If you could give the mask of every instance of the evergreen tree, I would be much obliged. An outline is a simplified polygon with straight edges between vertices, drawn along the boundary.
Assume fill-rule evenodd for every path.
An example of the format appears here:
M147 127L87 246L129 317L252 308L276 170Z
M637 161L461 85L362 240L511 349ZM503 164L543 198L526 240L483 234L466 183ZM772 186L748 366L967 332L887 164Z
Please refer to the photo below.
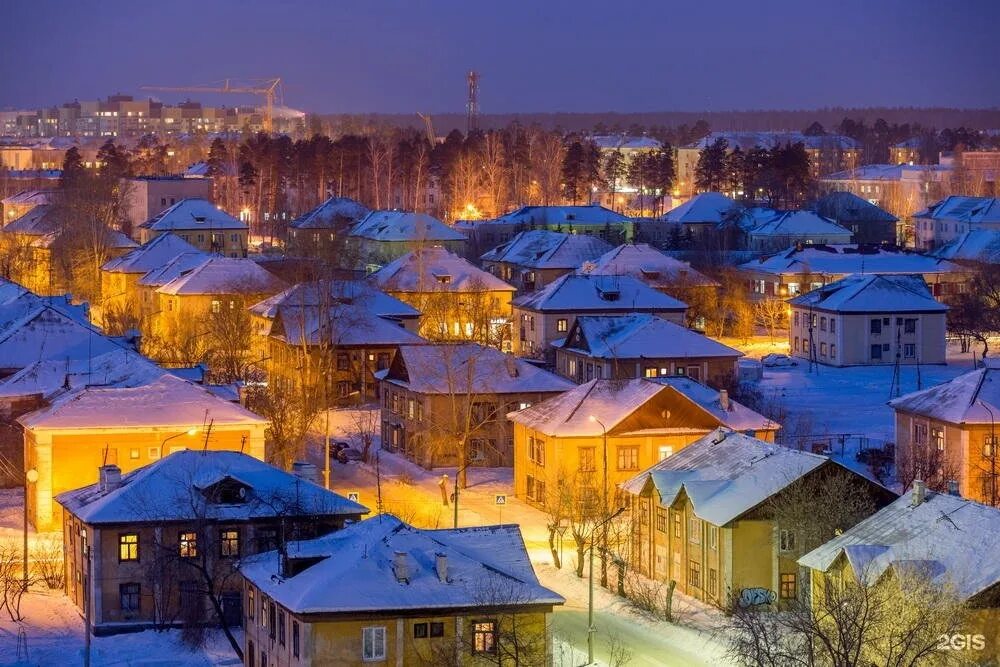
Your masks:
M85 175L85 169L83 163L82 157L76 146L72 146L67 151L64 157L61 180L64 186L72 182L77 181Z
M612 197L612 208L615 208L617 190L620 180L625 177L626 169L626 162L620 150L613 150L605 158L603 168L604 178L610 190Z
M586 157L583 145L578 141L574 141L569 146L564 156L561 171L563 183L564 196L575 205L582 195L585 188L586 172Z
M665 145L649 154L647 159L649 171L648 181L651 188L659 192L658 202L662 205L664 198L672 189L676 174L673 151L669 144Z
M699 158L695 171L695 183L697 188L702 191L718 191L725 183L726 160L728 149L728 143L725 139L720 137L699 152Z
M211 143L207 159L207 175L211 177L217 177L226 173L226 166L229 160L229 152L225 144L222 139L217 137Z
M817 121L815 121L807 127L802 133L806 136L823 136L827 134L822 124Z

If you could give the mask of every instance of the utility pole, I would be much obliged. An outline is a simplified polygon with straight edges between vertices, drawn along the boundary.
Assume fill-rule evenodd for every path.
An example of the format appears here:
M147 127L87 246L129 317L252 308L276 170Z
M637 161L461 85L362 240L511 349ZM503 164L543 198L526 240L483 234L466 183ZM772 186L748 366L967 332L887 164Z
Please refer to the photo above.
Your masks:
M479 129L478 118L479 114L478 95L480 75L475 71L469 71L467 75L468 90L467 109L467 136Z

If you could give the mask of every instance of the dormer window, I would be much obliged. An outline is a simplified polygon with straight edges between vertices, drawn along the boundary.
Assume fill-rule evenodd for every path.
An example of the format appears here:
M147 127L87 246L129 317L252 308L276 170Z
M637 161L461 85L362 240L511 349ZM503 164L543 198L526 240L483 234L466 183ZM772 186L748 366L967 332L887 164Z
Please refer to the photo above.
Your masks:
M660 278L660 271L656 269L650 268L641 268L640 270L643 276L649 278Z
M204 216L200 216L196 215L194 216L193 217L195 222L198 223L205 223L206 221L206 217Z
M218 482L205 488L202 492L210 503L233 505L246 503L249 493L249 488L241 482L230 477L226 477Z
M435 273L434 276L438 283L443 284L450 284L452 280L452 276L449 274L439 274Z
M599 290L599 294L600 298L606 301L617 301L620 297L620 292L617 290Z

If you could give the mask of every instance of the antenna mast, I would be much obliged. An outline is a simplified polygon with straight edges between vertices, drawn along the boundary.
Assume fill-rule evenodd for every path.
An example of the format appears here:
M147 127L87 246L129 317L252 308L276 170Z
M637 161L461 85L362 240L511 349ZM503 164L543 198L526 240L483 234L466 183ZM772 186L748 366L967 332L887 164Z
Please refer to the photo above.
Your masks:
M467 75L468 90L467 111L467 135L479 130L479 113L478 96L480 76L478 72L470 70Z

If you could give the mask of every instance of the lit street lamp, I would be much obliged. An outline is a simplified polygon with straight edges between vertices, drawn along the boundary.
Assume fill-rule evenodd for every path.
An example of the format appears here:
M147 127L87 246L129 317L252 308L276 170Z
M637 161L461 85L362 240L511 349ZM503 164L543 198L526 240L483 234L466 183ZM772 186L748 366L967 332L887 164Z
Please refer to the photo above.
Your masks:
M25 474L24 495L23 518L23 561L22 584L22 590L27 592L28 586L29 557L28 550L28 508L29 486L38 481L39 475L36 469L30 467Z
M594 636L596 633L596 627L594 624L594 588L593 565L593 555L594 547L592 530L590 542L589 565L588 623L588 635L587 639L588 653L588 665L594 664ZM605 525L625 511L626 507L621 507L593 528L596 529Z
M200 429L193 427L185 431L169 436L162 441L160 449L160 458L162 459L164 455L164 448L167 442L171 440L185 435L192 436L197 434Z

